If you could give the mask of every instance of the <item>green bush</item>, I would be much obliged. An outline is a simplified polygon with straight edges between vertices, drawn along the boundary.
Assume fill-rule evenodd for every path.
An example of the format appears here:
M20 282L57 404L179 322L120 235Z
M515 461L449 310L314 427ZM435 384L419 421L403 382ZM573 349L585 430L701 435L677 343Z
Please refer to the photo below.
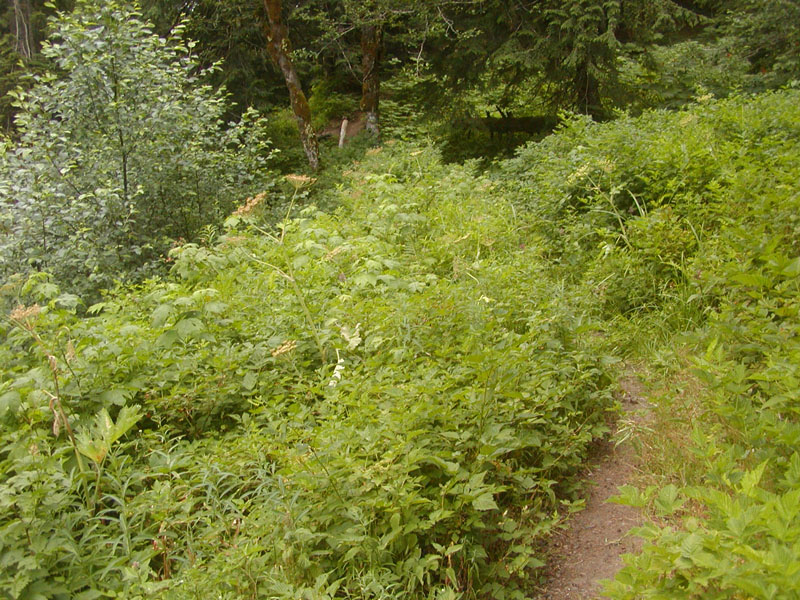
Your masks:
M0 491L8 510L3 526L0 591L11 598L25 598L50 588L52 597L198 598L326 597L524 597L528 579L544 561L537 546L575 496L574 474L580 470L592 441L605 434L611 406L609 360L595 350L591 321L581 317L548 277L524 218L495 196L495 184L465 168L443 167L432 149L395 144L372 152L334 193L340 207L329 214L305 205L297 217L272 227L259 220L254 200L228 220L229 231L214 248L187 244L173 250L174 277L109 296L84 319L74 317L75 297L61 295L44 276L5 291L27 299L2 326L0 397L4 470ZM31 555L29 537L44 549Z
M798 202L795 184L800 173L798 138L797 92L790 91L710 104L697 111L714 117L713 132L705 143L719 165L712 184L705 187L705 204L671 200L669 207L698 224L712 214L714 219L703 224L699 249L682 270L685 279L674 284L692 294L706 317L690 337L691 345L704 349L693 358L696 370L709 390L708 410L717 420L694 426L692 450L706 477L683 490L672 486L636 494L630 490L620 499L651 507L660 517L669 517L668 526L647 525L637 532L648 541L641 555L628 557L626 566L606 588L611 598L792 598L797 596L798 542L798 441L800 434L797 373L800 258ZM664 231L652 231L652 248L636 248L642 257L656 250L662 262L669 264L670 248L686 247L691 241L688 233L675 237L681 228L671 227Z
M632 97L627 99L626 106L627 110L640 110L644 108L666 108L677 109L695 101L697 97L710 93L718 97L725 97L732 93L764 89L766 82L760 77L750 73L751 68L747 60L735 51L737 40L731 37L722 37L710 42L690 40L652 48L644 60L623 59L620 76L622 86Z
M567 122L556 135L520 150L517 157L502 164L496 177L517 206L537 216L545 251L571 281L583 281L592 288L591 297L600 292L607 316L643 308L658 308L671 298L683 303L690 295L668 293L675 286L696 279L693 274L705 271L717 253L719 228L730 219L740 217L746 204L739 196L752 197L753 189L764 189L756 173L756 164L774 164L776 148L786 157L783 146L796 135L797 124L790 115L797 93L789 91L750 98L741 96L720 102L709 99L679 112L654 111L639 117L623 117L612 123L597 124L579 116Z
M83 294L96 294L98 289L111 287L117 278L140 279L153 270L174 239L196 240L205 225L221 221L236 202L265 185L269 178L264 168L270 152L258 116L249 111L239 124L224 125L222 118L228 107L223 95L202 84L189 47L177 37L169 42L153 34L138 12L116 3L79 2L74 12L61 14L53 23L53 38L41 51L50 62L51 72L37 78L37 84L20 96L16 121L19 143L0 143L0 227L4 233L0 245L0 274L49 270L61 284Z

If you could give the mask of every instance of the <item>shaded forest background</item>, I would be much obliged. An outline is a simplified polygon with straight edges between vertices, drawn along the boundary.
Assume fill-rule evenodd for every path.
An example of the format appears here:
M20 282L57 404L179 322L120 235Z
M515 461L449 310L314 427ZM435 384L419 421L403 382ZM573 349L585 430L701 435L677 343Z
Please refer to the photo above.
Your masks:
M423 3L399 0L337 1L309 0L289 3L236 0L230 2L145 0L141 4L143 16L160 36L168 36L181 27L182 35L198 43L193 50L201 69L220 64L208 81L227 90L231 103L229 117L239 116L249 107L270 113L288 107L285 80L268 50L268 6L279 7L294 50L290 55L312 104L316 127L357 110L365 97L364 86L372 76L384 84L384 96L430 118L443 114L450 121L484 116L486 111L531 115L573 111L609 119L616 110L636 110L656 106L675 106L692 98L700 86L716 94L784 85L795 76L800 51L796 42L798 5L790 0L682 1L591 0L547 1L441 0ZM5 93L31 82L30 75L47 66L40 49L48 33L48 17L73 7L70 1L7 0L2 9L2 117L7 131L13 129L13 99Z

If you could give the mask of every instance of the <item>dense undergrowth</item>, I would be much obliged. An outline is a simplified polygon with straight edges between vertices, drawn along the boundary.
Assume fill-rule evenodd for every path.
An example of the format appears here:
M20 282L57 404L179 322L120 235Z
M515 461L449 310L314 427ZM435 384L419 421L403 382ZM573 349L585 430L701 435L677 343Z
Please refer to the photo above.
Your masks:
M590 324L577 321L570 298L557 296L527 222L509 203L497 202L494 183L465 169L439 166L434 150L396 145L373 154L336 193L341 208L326 215L310 205L271 233L258 225L258 198L229 220L229 233L213 249L188 244L174 251L174 278L113 295L87 319L73 317L70 296L60 296L42 277L24 284L39 304L14 310L4 328L4 452L3 594L19 598L104 596L186 598L466 596L514 597L525 575L542 562L536 544L558 519L557 511L573 497L569 477L581 464L592 441L607 431L606 416L611 406L606 360L591 348Z
M10 598L199 598L326 597L524 598L542 564L541 543L576 499L575 477L593 441L607 433L615 361L624 356L645 356L683 331L710 392L705 422L691 424L698 481L627 493L629 502L651 505L664 524L642 530L651 542L608 587L614 598L793 598L799 553L800 460L794 449L798 439L798 182L800 171L798 92L786 91L752 98L706 99L681 112L655 112L600 125L576 118L540 143L528 146L485 176L468 166L442 166L435 149L396 143L371 151L338 184L306 195L310 182L296 177L298 216L272 227L262 220L257 197L228 220L226 234L213 246L184 245L173 252L173 277L111 294L84 319L75 315L78 298L62 294L42 275L3 286L11 311L2 326L0 401L3 425L0 542L0 591Z
M798 316L800 308L800 122L795 91L717 102L702 99L698 106L676 113L660 112L602 127L581 120L504 165L504 175L515 174L532 210L558 226L548 229L550 257L607 324L606 331L632 359L647 360L672 354L662 379L681 377L687 363L702 386L695 389L698 421L668 425L688 432L689 446L682 454L693 466L680 465L681 473L661 472L662 484L638 491L627 487L618 500L649 508L655 522L638 530L648 543L606 588L610 598L795 598L800 591L796 576L800 569L800 427L798 423ZM677 465L661 451L651 468ZM668 393L662 401L667 407L677 400Z
M611 598L793 598L798 594L800 493L797 410L798 286L800 274L799 238L800 122L795 91L717 102L704 100L694 108L676 113L661 112L603 127L581 120L506 164L504 173L516 175L532 210L554 224L547 244L556 267L588 300L624 353L639 360L676 353L665 377L678 376L686 360L703 385L697 422L674 423L670 426L690 431L691 477L679 483L677 473L662 473L663 485L640 490L625 489L619 500L650 508L657 522L638 530L649 543L606 588Z
M796 576L800 569L800 470L798 410L798 312L800 308L800 192L800 117L796 111L797 93L769 95L751 102L728 102L715 110L717 129L728 133L726 142L712 137L705 144L720 166L707 196L718 201L716 225L702 241L686 275L692 279L690 299L703 311L704 318L686 339L697 349L691 358L695 373L704 384L704 422L692 424L691 447L700 477L679 489L673 486L629 495L634 503L654 502L657 514L667 520L665 527L648 526L639 531L649 542L641 556L633 558L610 588L613 598L795 598L800 591Z

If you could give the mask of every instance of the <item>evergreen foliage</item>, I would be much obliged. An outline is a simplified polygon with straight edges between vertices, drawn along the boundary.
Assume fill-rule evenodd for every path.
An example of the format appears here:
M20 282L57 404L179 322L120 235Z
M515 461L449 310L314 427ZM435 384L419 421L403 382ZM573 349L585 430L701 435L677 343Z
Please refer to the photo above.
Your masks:
M736 43L732 50L745 57L756 71L768 76L771 85L783 85L792 80L796 80L800 69L800 46L797 41L800 36L800 5L792 0L741 0L734 3L722 25L723 30L735 36Z

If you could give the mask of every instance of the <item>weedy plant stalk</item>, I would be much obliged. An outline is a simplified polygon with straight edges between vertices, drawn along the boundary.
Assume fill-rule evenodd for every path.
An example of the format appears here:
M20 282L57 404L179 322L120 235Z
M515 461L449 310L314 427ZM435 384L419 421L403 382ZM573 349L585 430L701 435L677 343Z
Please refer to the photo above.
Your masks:
M82 458L69 419L64 410L60 394L58 359L45 343L37 332L33 320L42 311L38 304L27 307L19 306L5 319L12 325L28 333L45 356L54 387L54 393L44 390L50 398L49 408L53 416L53 423L52 430L55 437L59 436L60 426L64 427L73 449L78 467L81 473L85 472Z

